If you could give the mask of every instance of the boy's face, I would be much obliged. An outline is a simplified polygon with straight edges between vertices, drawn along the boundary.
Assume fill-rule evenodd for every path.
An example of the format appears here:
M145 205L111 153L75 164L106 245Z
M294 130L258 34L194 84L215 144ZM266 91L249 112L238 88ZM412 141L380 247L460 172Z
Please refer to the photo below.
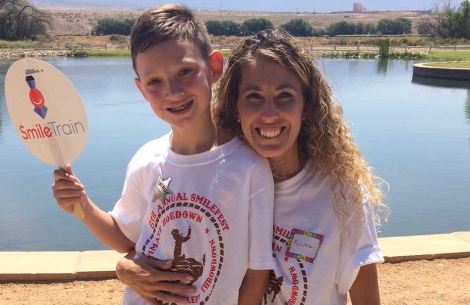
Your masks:
M223 64L223 58L220 52L214 51L207 60L203 59L198 47L192 43L181 39L176 38L156 45L144 52L138 54L136 58L136 68L139 78L135 79L136 84L144 97L150 104L155 114L174 128L191 128L192 123L203 118L210 118L211 86L221 75Z

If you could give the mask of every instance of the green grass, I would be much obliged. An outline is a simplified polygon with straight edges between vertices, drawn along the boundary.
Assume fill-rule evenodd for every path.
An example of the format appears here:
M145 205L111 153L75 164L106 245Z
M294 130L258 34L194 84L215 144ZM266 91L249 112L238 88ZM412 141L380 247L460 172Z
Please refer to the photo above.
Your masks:
M73 56L78 57L123 57L130 56L130 51L128 50L78 50L73 53Z
M55 43L51 43L38 41L27 40L23 41L10 41L0 40L0 48L20 49L25 48L53 48Z
M463 61L459 62L445 62L435 63L423 64L424 66L435 67L453 68L470 69L470 62L468 61Z
M434 51L432 51L428 54L425 54L424 57L425 59L443 61L470 61L470 50L464 50L458 51L446 50L444 51L438 50Z
M231 51L232 50L224 49L222 50L220 50L222 54L224 57L228 57L230 55Z
M372 58L380 57L378 52L372 51L325 51L321 52L320 50L316 55L320 57L327 58L353 58L374 59ZM401 52L390 52L387 57L383 57L381 58L396 59L424 59L423 55L420 53L418 53L403 51Z

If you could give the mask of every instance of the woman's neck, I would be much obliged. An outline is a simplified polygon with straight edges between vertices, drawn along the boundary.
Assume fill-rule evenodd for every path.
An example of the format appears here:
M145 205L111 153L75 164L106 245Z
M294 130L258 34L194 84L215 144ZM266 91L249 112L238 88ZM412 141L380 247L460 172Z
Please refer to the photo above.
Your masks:
M273 158L269 158L270 165L273 173L273 177L275 182L281 182L289 179L293 177L299 173L303 168L305 164L305 160L301 159L298 153L294 155L286 155L279 157Z

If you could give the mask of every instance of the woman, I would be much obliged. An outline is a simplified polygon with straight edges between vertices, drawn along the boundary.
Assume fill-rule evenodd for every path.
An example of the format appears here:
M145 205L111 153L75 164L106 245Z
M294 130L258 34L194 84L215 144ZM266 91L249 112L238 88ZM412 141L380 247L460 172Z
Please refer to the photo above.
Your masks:
M273 253L278 267L271 274L269 286L264 298L264 304L345 304L348 291L353 304L380 304L376 264L384 261L378 245L374 222L374 209L386 208L382 201L382 192L375 184L375 178L354 142L342 115L342 108L334 102L331 89L315 65L313 59L288 35L279 31L263 31L236 46L229 57L227 68L219 83L213 117L217 124L240 137L258 153L269 159L276 185L275 197ZM178 294L184 286L158 280L171 280L167 274L150 268L150 263L161 269L163 263L123 260L118 263L118 276L122 281L146 296L150 303L155 298L165 301L183 301L161 291L168 291ZM148 277L153 284L143 283ZM380 219L376 216L375 224L379 225Z

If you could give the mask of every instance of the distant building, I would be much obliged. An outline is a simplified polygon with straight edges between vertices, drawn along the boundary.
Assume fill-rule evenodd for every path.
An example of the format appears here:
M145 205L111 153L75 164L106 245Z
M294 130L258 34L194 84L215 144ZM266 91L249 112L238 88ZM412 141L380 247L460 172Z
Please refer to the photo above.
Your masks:
M360 3L353 3L353 12L358 13L362 13L367 11L367 9Z

